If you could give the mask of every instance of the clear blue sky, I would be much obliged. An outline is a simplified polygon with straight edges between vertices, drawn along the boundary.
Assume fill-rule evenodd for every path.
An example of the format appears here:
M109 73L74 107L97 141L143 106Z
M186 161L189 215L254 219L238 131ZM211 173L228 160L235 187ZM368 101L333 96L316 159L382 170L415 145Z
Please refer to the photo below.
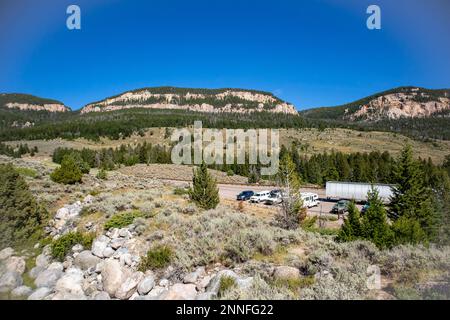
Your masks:
M151 0L147 1L125 0L0 0L0 92L22 92L60 100L76 110L87 103L134 88L163 85L212 88L231 87L267 90L296 105L298 109L341 104L383 90L398 86L413 85L435 88L450 87L450 1L446 0L295 0L259 1L237 0L218 1L212 0ZM82 30L72 32L66 28L66 9L69 4L79 4L82 12ZM382 11L382 31L371 31L366 28L366 8L371 4L378 4Z

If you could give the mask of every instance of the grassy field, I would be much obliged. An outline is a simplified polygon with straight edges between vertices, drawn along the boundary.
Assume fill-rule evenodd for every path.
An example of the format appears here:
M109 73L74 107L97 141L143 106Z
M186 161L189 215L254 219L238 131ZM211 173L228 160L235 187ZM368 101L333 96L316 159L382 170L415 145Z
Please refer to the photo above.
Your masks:
M287 145L296 142L304 153L308 155L326 152L331 152L333 150L349 153L355 152L388 151L394 155L398 154L406 144L410 144L413 148L415 155L422 158L426 158L430 157L436 164L442 163L446 155L450 154L450 141L436 141L428 142L418 141L399 134L384 132L363 132L346 129L327 129L320 131L316 129L280 129L280 135L281 143ZM49 140L19 141L12 141L7 143L13 145L26 142L31 147L37 146L39 150L38 157L49 157L57 147L67 147L79 149L84 147L94 149L116 147L122 144L135 144L145 142L155 144L169 145L171 136L167 137L166 128L152 128L147 130L144 136L133 136L129 138L118 140L102 139L98 142L91 141L84 139L79 139L71 141L59 139ZM167 130L170 133L172 129Z

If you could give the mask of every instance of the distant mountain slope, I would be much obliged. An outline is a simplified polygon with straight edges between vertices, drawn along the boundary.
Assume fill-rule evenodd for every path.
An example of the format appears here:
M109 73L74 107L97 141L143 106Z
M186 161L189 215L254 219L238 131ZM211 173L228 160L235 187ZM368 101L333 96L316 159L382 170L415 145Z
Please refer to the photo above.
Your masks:
M326 107L311 109L301 112L306 117L312 119L339 120L354 122L360 121L365 122L373 122L385 120L392 120L404 118L423 118L437 116L450 115L450 89L434 90L415 87L401 87L379 93L359 100L354 102L334 107Z
M69 115L71 110L61 102L56 100L39 97L27 94L9 93L0 94L0 127L16 127L21 128L34 126L38 122L57 118L61 114L65 114Z
M270 93L262 91L238 89L203 89L187 88L165 87L155 87L153 88L145 88L128 91L118 95L110 97L100 101L91 103L85 106L81 111L81 113L112 111L137 108L154 109L166 109L216 113L216 112L239 113L266 112L273 113L298 114L294 106L276 97Z
M17 109L25 111L37 111L60 112L66 112L71 110L61 102L56 100L38 97L31 95L27 94L9 93L0 94L0 108L11 109Z

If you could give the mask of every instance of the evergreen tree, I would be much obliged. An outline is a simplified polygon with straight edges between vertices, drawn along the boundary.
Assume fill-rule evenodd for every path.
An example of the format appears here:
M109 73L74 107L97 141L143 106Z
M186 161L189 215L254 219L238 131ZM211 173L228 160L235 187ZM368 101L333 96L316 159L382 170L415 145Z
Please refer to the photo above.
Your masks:
M343 224L338 236L339 241L353 241L357 239L362 237L362 230L360 213L357 208L354 202L351 202L348 209L348 215Z
M190 198L200 207L204 209L215 209L219 202L219 191L217 187L216 181L209 173L206 164L203 162L200 167L193 171L193 187L189 191Z
M80 169L73 156L69 154L70 155L65 155L61 163L61 166L53 171L53 172L50 176L53 181L58 183L67 184L71 184L78 183L82 181L82 173Z
M285 153L280 162L277 178L282 192L281 213L276 218L281 227L289 229L296 229L304 218L306 217L306 213L303 207L303 203L300 194L301 181L296 170L296 167L289 153Z
M392 246L393 240L393 235L389 225L388 224L386 211L384 205L379 197L378 191L376 189L372 189L368 194L369 207L362 218L362 224L361 228L363 238L371 241L380 248L388 248Z
M403 218L401 222L395 226L394 231L399 231L395 238L402 243L410 242L414 243L417 242L416 231L417 225L421 228L423 233L427 235L428 239L432 239L435 229L436 217L434 213L432 202L430 189L425 186L425 176L419 165L419 163L413 159L412 150L411 146L406 146L402 152L395 165L393 178L395 185L390 205L389 216L394 223L401 218ZM408 235L414 235L414 238L403 238ZM405 232L406 227L411 230ZM410 218L410 222L405 221Z
M47 212L45 208L37 202L35 198L30 191L23 177L16 171L12 165L0 165L0 248L17 244L34 236L39 236L39 232L43 221L47 216Z

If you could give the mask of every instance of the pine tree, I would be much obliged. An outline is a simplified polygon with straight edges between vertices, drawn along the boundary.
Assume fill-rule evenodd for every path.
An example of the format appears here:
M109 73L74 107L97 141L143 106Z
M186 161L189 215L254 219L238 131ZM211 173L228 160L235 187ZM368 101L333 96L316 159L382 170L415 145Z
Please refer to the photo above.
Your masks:
M436 219L431 198L431 192L425 185L425 177L423 172L419 166L419 163L413 159L412 148L408 145L403 150L395 165L393 178L395 185L390 205L389 216L394 223L401 218L403 218L401 222L395 226L394 231L399 231L395 238L401 243L416 243L418 238L416 230L418 225L422 230L421 234L426 234L428 239L432 239L435 229ZM408 235L415 236L412 238L403 238ZM411 230L405 232L406 227ZM412 220L407 223L406 219Z
M216 181L209 173L206 164L203 162L200 167L193 171L193 187L189 191L190 198L200 207L204 209L212 209L216 208L219 202L219 191L217 187Z
M53 171L50 176L53 181L58 183L67 184L73 184L78 183L82 181L82 173L79 167L74 158L71 154L67 154L69 155L65 155L61 163L61 166Z
M37 202L35 198L29 189L23 177L15 170L13 166L9 165L0 165L0 248L17 244L27 240L34 236L38 236L41 229L42 223L47 216L47 212L45 208Z
M289 153L285 153L280 162L277 177L278 183L282 191L283 200L281 204L281 213L276 217L281 227L288 229L296 229L304 218L306 217L305 212L300 194L301 181L296 170L296 167Z
M362 237L362 230L360 213L357 208L354 202L351 202L348 209L348 215L343 224L338 236L339 241L353 241L357 239Z
M389 225L388 224L386 211L384 205L380 199L377 189L372 189L368 194L369 207L365 213L362 219L362 234L363 238L368 240L372 242L380 248L388 248L392 246L393 240L393 235Z

